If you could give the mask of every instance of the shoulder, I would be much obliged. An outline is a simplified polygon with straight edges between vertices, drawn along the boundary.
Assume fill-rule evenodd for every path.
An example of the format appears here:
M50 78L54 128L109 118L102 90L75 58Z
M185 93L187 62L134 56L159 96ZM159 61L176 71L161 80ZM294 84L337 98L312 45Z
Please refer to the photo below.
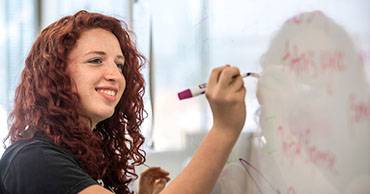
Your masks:
M46 139L46 137L35 137L28 140L21 140L13 144L8 148L7 148L2 157L0 163L0 169L2 173L2 177L6 176L9 171L12 168L16 167L16 169L22 172L32 170L30 167L37 168L41 168L37 170L44 171L46 167L53 167L59 165L72 165L79 168L78 160L74 159L73 155L59 146Z
M73 155L62 148L43 138L34 138L29 140L22 140L9 147L4 153L0 161L1 183L5 190L11 193L34 193L33 190L37 193L76 193L86 187L97 183L79 167L78 161L74 159Z

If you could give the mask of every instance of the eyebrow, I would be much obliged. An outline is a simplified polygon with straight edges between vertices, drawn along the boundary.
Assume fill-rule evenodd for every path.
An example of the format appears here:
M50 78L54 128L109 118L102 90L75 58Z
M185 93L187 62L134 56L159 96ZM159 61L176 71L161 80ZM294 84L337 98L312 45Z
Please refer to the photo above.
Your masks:
M86 52L85 56L88 55L92 54L103 55L103 56L108 55L103 51L91 51L87 53ZM124 56L120 55L117 55L116 58L120 59L125 60Z

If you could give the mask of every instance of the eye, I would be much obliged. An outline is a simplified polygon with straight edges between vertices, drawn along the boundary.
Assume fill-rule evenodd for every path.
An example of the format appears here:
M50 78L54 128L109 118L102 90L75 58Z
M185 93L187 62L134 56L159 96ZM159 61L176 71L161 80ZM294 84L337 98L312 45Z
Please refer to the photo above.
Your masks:
M123 63L118 63L116 64L120 71L122 72L125 64Z
M102 64L103 60L100 58L95 58L91 59L88 61L89 63L98 64Z

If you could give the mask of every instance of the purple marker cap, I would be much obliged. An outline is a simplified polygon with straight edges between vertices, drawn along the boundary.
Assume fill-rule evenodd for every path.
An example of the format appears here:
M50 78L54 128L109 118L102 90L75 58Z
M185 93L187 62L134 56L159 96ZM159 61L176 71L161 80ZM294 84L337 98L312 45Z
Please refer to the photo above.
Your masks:
M190 89L187 89L183 91L178 93L178 98L181 100L193 97L193 96Z

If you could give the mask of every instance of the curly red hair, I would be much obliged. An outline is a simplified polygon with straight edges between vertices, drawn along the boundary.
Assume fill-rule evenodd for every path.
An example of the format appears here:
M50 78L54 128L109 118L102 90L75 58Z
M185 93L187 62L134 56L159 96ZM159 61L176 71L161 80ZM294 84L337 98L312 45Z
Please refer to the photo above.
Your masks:
M134 167L145 162L145 152L140 148L144 140L139 128L144 118L143 98L144 90L144 80L140 71L145 62L144 57L138 52L131 39L125 23L113 17L85 11L80 11L73 15L64 17L45 28L37 38L26 60L20 83L16 90L14 108L9 117L10 125L9 137L12 143L24 138L29 131L36 131L44 134L57 144L69 149L79 160L83 169L94 179L102 179L107 187L118 193L131 193L128 187L128 183L137 178ZM117 37L125 59L125 64L122 70L127 83L124 93L115 109L113 116L97 124L95 130L91 130L86 124L85 119L78 113L79 97L73 89L73 83L66 70L68 55L74 47L82 32L93 28L101 28L111 32Z

